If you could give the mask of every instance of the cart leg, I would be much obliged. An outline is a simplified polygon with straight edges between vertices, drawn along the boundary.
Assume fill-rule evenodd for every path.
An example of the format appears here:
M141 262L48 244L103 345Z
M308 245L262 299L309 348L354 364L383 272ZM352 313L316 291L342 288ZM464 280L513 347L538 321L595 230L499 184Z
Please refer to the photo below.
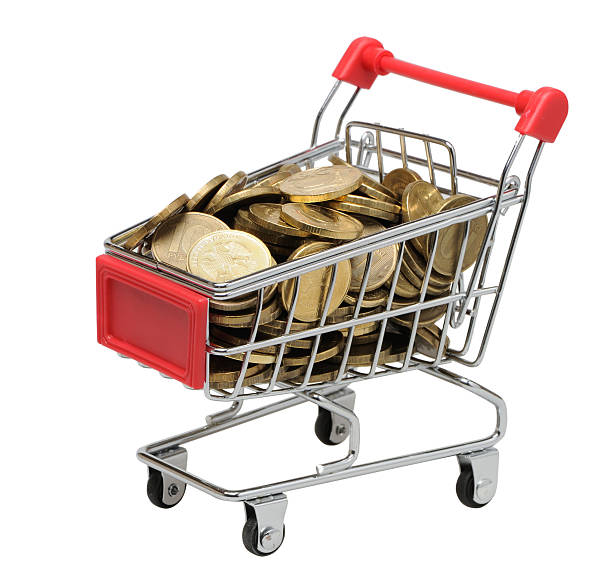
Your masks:
M498 474L499 453L497 449L492 448L466 454L461 454L457 456L460 467L460 474L457 481L456 489L459 500L465 505L471 508L478 508L482 507L491 501L496 493Z
M151 502L155 505L161 508L170 508L179 503L184 495L186 488L186 484L173 477L169 474L158 470L149 466L149 477L147 485L147 494ZM174 447L156 454L156 457L182 470L186 470L187 464L187 449L180 447Z
M234 401L229 408L206 416L206 424L210 426L220 424L229 420L235 417L240 411L243 405L243 401Z
M245 501L246 520L242 534L243 543L249 552L259 556L266 556L278 550L284 540L285 532L284 519L288 502L285 494L281 493L252 500Z
M315 424L315 432L318 439L323 443L327 445L336 445L341 443L346 440L350 432L350 423L348 419L336 413L319 406L318 409L318 415ZM349 410L354 410L355 402L355 392L349 388L346 388L329 395L325 397Z

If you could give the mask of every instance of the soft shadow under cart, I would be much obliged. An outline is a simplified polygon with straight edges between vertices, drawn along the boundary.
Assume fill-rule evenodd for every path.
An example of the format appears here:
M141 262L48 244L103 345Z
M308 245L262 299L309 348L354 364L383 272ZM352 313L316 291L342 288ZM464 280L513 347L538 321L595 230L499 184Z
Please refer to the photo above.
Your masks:
M149 469L148 494L153 503L166 509L181 501L187 484L222 500L243 502L247 513L242 538L247 549L256 555L269 555L283 544L287 491L456 455L460 468L456 489L459 499L469 507L481 507L492 500L497 487L498 451L494 448L506 431L506 408L502 397L448 368L475 367L483 360L506 282L530 194L534 172L545 143L554 141L567 114L567 101L562 92L548 87L515 93L437 72L398 60L376 40L361 37L351 44L334 72L336 81L317 115L309 149L249 173L248 184L254 184L290 162L310 168L335 154L379 181L393 167L419 168L445 194L468 193L479 198L473 203L353 241L222 284L208 282L121 245L134 226L106 240L104 253L97 261L98 339L102 344L193 389L202 390L208 399L230 403L228 408L207 417L205 426L142 447L136 455ZM360 424L354 410L355 392L349 387L356 382L417 370L468 391L492 404L498 416L492 434L481 439L367 463L357 463L360 445ZM498 179L458 168L454 146L445 139L365 122L345 122L346 115L362 89L368 89L378 75L393 73L512 107L520 116L516 129L519 133ZM314 431L322 442L332 445L347 441L348 451L342 459L321 465L302 477L236 490L222 487L188 471L185 444L294 406L310 401L319 407ZM291 329L301 278L310 271L331 267L332 290L338 262L366 254L367 260L352 319L339 323L327 322L328 299L317 326L296 332ZM418 300L408 306L393 307L392 298L401 270L398 262L390 283L389 298L382 312L362 314L362 302L374 250L397 244L401 260L407 241L428 234L431 250ZM256 294L256 313L249 337L242 345L218 347L208 335L208 300L230 300L246 294ZM426 296L441 230L454 225L461 227L462 241L457 269L448 296L432 298ZM266 286L293 278L294 294L285 330L263 340L257 337ZM381 346L391 317L409 314L414 318L406 349L397 363L379 364ZM323 380L312 375L322 333L349 328L344 349L334 370ZM445 306L440 347L428 356L415 352L417 324L425 310ZM364 368L347 364L355 326L379 320L379 334L371 365ZM244 353L242 368L234 387L214 389L206 379L210 358ZM283 355L291 341L312 339L311 357L300 377L282 381ZM275 347L277 355L266 384L251 385L245 380L249 356L254 350ZM486 214L488 221L484 243L472 268L463 275L460 269L471 222ZM318 141L322 118L343 84L355 85L337 119L335 137L324 144ZM245 401L281 395L281 400L241 413ZM401 388L401 381L392 385L394 397ZM517 167L526 153L523 170Z

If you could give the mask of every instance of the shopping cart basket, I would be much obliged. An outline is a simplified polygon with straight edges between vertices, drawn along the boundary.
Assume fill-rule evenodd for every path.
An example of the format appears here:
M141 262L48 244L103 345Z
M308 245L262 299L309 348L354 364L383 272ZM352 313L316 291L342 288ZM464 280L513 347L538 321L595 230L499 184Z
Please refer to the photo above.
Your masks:
M392 167L419 168L442 193L455 194L461 181L461 192L479 197L472 203L297 259L225 283L213 283L155 260L141 250L131 251L122 244L141 223L105 240L105 254L97 258L98 342L194 389L202 389L208 399L232 403L227 409L207 417L205 426L146 446L138 450L138 459L149 467L148 495L153 503L166 509L179 503L188 484L222 500L244 502L247 520L243 530L243 543L253 554L268 555L283 543L286 491L456 455L461 469L456 488L460 501L470 507L482 507L494 497L497 484L498 452L494 447L506 431L506 407L500 396L447 368L450 363L473 367L482 362L506 282L530 194L533 175L545 143L554 141L567 115L567 99L561 91L547 87L519 94L448 75L398 60L375 39L359 37L350 46L333 73L336 82L317 115L309 149L254 171L247 178L252 185L290 163L308 167L341 153L346 162L381 180ZM492 434L482 439L357 465L360 425L354 409L355 394L349 384L417 369L473 393L495 406L497 421ZM378 75L393 73L516 108L520 117L515 129L519 133L498 179L458 169L454 146L444 139L364 122L345 122L346 115L361 89L369 89ZM340 460L317 466L313 474L240 490L229 490L186 471L187 455L184 444L308 401L319 407L315 430L319 439L330 446L348 440L348 454ZM402 262L398 262L390 281L388 301L381 311L361 311L374 251L397 244L402 259L407 241L427 234L430 251L418 300L409 305L392 304ZM242 345L218 346L208 335L208 301L230 300L250 293L256 295L255 317L247 339ZM367 254L364 274L351 319L330 324L326 319L338 262ZM313 328L295 330L292 326L300 282L305 274L323 267L331 268L331 282L322 315ZM435 252L444 228L460 227L461 248L449 294L443 297L427 297ZM293 298L284 330L263 339L257 335L266 287L293 279ZM380 322L372 363L363 368L348 363L356 325ZM214 389L206 378L210 358L243 354L241 370L233 386ZM444 307L439 348L424 355L416 350L418 324L432 308ZM394 363L378 363L386 332L394 325L390 318L403 315L412 319L412 326L403 328L407 344ZM356 86L339 116L333 140L317 144L322 117L344 82ZM316 372L315 360L323 333L346 329L345 347L324 375ZM488 220L484 241L474 266L462 274L461 269L471 222L486 215ZM310 338L311 356L296 378L283 376L283 362L288 344ZM247 368L252 351L275 347L277 355L264 384L249 384ZM282 400L241 414L244 400L287 394ZM534 142L520 173L518 156L531 138Z

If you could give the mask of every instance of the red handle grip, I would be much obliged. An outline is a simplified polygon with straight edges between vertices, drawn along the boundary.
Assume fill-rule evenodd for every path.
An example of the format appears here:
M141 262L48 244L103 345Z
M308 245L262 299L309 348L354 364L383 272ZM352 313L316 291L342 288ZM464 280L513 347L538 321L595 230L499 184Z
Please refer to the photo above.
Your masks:
M332 74L335 78L365 89L370 88L377 76L392 73L501 104L514 107L520 118L515 129L522 134L531 136L545 142L554 142L565 120L568 110L568 100L562 91L548 87L541 88L534 92L527 90L517 93L429 69L396 59L390 51L384 49L380 42L372 38L362 37L353 41Z

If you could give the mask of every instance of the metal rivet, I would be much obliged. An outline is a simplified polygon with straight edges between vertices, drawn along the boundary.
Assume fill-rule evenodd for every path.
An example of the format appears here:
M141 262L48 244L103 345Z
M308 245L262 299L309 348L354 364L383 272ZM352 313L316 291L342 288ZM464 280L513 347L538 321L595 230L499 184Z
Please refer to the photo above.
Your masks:
M261 534L260 541L262 547L267 551L272 551L279 547L282 541L282 534L280 530L274 529L267 529Z

